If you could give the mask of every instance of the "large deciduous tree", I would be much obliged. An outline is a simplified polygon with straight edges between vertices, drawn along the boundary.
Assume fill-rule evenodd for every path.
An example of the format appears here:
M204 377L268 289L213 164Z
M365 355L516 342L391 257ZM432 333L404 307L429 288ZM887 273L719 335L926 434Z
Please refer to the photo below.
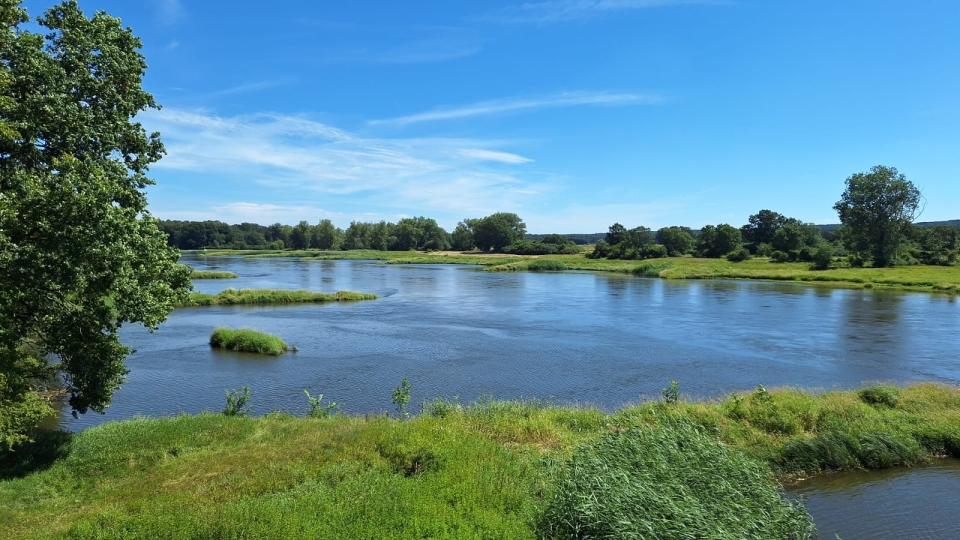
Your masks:
M898 254L917 212L921 195L919 189L895 168L877 165L867 173L857 173L846 179L846 188L839 201L834 206L844 227L844 242L848 250L865 258L869 257L876 267L892 266L897 263Z
M474 224L473 229L475 245L482 250L501 250L507 246L523 239L526 232L526 225L517 214L500 212L490 215L480 219Z
M20 27L28 19L18 0L0 0L0 277L0 447L9 447L25 439L25 431L50 410L36 395L38 381L58 374L74 412L103 411L127 372L123 362L130 349L119 342L117 332L123 322L138 322L154 329L185 296L189 288L189 268L178 264L179 251L171 247L146 208L145 186L153 183L146 175L149 166L165 152L158 133L148 134L132 117L149 108L158 108L152 96L140 87L147 63L139 52L141 42L115 18L101 12L88 19L73 0L61 3L36 20L48 33L37 34Z

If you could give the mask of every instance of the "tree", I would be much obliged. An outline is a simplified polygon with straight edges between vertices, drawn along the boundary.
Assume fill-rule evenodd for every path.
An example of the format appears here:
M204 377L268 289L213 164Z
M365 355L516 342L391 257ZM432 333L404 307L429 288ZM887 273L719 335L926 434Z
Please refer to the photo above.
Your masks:
M457 224L451 236L452 248L459 251L468 251L476 248L474 237L473 228L479 220L467 218Z
M604 239L607 244L611 246L614 246L622 242L625 238L628 231L621 223L615 223L609 227Z
M295 226L294 226L290 236L290 244L293 249L302 250L309 248L310 243L312 228L307 221L302 220Z
M721 257L735 250L741 246L742 238L740 230L728 224L721 224L716 226L708 225L703 228L697 239L697 254L702 257Z
M19 27L28 19L16 0L0 0L0 148L0 447L8 447L25 439L24 428L30 428L43 408L34 391L41 379L58 373L74 413L102 412L127 372L123 361L132 350L118 342L118 329L126 322L139 322L154 329L189 292L189 268L178 264L179 250L167 246L167 238L148 211L144 188L153 183L146 175L149 165L163 157L164 149L158 133L149 134L132 118L144 109L158 108L152 96L140 87L147 63L139 52L141 42L115 18L101 12L88 19L73 0L52 7L37 23L49 30L44 36Z
M756 244L765 243L772 244L774 235L777 230L787 224L788 220L785 216L771 210L763 209L748 218L748 224L741 227L741 233L744 241Z
M869 173L856 173L846 179L846 188L838 202L834 206L845 229L844 242L849 251L861 257L870 257L875 267L893 266L897 262L899 252L917 212L921 195L920 190L895 168L879 165L870 169Z
M334 226L330 219L325 219L320 221L314 229L312 237L313 246L322 250L335 250L339 248L342 238L342 232Z
M668 255L672 257L684 255L692 250L695 244L694 240L688 229L684 227L673 226L660 229L657 233L656 240L666 248Z
M478 220L473 228L475 245L482 250L501 250L505 247L524 238L526 231L526 226L520 217L513 213L496 213Z

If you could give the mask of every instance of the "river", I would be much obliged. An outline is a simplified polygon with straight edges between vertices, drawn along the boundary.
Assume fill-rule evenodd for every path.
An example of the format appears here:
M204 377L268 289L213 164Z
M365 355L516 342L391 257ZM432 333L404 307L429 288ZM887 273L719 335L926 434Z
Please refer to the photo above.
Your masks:
M345 413L375 413L391 409L391 392L405 376L413 386L412 403L441 396L470 401L485 395L499 399L536 398L613 408L644 398L658 398L662 389L675 379L684 395L703 399L757 387L851 388L878 381L901 383L917 380L959 383L960 307L955 297L918 293L893 293L809 287L797 284L721 281L672 281L593 273L494 273L453 265L400 266L363 261L303 261L288 259L186 258L182 261L201 269L230 270L241 276L231 280L197 280L196 290L214 293L227 288L300 288L322 291L351 290L378 293L380 300L316 305L203 307L176 309L155 334L132 324L121 329L121 341L137 350L128 360L130 375L105 415L91 414L62 420L63 427L74 430L138 414L154 416L221 409L225 390L249 385L256 414L280 409L300 414L308 409L303 389L339 403ZM207 340L216 326L249 327L279 335L300 351L274 358L210 349Z
M825 288L797 284L735 281L672 281L596 273L493 273L470 267L446 265L387 265L369 261L302 261L290 259L201 258L185 255L183 262L202 269L235 271L239 279L195 281L197 291L215 293L228 287L305 289L328 292L350 290L380 294L376 301L309 305L178 308L155 334L135 325L123 327L120 341L137 349L127 362L130 374L105 415L91 413L75 419L63 414L60 425L77 431L110 420L219 410L224 404L224 390L250 386L254 414L280 410L303 415L308 406L303 390L340 404L341 412L373 415L391 409L391 392L406 377L413 386L411 406L439 396L468 402L487 395L497 399L536 398L613 408L644 399L659 399L661 390L675 379L685 397L708 398L757 387L797 386L810 389L849 389L875 382L931 381L960 384L960 304L954 296ZM960 468L952 461L949 473L932 469L827 477L821 483L792 487L791 492L809 495L808 506L826 539L840 531L842 538L947 538L936 531L957 531L957 514L943 515L945 493L960 494ZM249 327L279 335L300 351L273 358L210 349L208 339L216 326ZM892 492L919 502L919 507L896 514L901 507ZM832 488L829 481L845 483L845 491Z

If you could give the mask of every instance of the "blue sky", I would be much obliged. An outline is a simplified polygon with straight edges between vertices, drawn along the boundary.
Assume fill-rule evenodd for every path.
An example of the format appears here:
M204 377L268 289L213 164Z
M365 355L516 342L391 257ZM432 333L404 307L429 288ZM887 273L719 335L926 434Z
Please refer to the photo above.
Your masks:
M816 224L838 222L832 206L840 197L846 177L879 164L896 167L923 190L926 202L920 221L960 219L960 3L954 0L902 1L675 0L421 1L323 1L79 0L84 11L107 10L142 38L149 68L144 85L164 107L137 117L147 128L161 132L169 154L150 171L158 185L148 189L152 212L159 218L292 223L330 218L337 226L424 214L451 230L458 220L503 211L519 213L531 232L600 232L614 222L652 227L729 223L738 226L763 207ZM23 4L35 16L52 2L28 0Z

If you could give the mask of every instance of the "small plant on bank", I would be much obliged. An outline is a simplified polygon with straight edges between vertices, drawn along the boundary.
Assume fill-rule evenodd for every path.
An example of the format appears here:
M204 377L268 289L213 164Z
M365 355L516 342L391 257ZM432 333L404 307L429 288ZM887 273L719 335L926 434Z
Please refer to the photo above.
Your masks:
M226 403L225 408L220 413L226 416L247 416L251 407L248 403L250 395L250 388L245 386L240 389L231 391L226 391Z
M403 378L400 386L394 389L392 396L392 402L395 406L397 418L401 419L408 418L409 414L406 409L410 399L410 392L413 388L408 382L406 378Z
M669 387L663 389L662 393L665 403L670 405L674 405L678 403L680 395L679 390L679 385L675 380L671 380Z
M308 416L314 418L328 418L334 415L339 407L336 401L325 405L321 404L323 398L323 394L319 394L315 397L311 397L308 391L304 390L306 396L309 404Z

